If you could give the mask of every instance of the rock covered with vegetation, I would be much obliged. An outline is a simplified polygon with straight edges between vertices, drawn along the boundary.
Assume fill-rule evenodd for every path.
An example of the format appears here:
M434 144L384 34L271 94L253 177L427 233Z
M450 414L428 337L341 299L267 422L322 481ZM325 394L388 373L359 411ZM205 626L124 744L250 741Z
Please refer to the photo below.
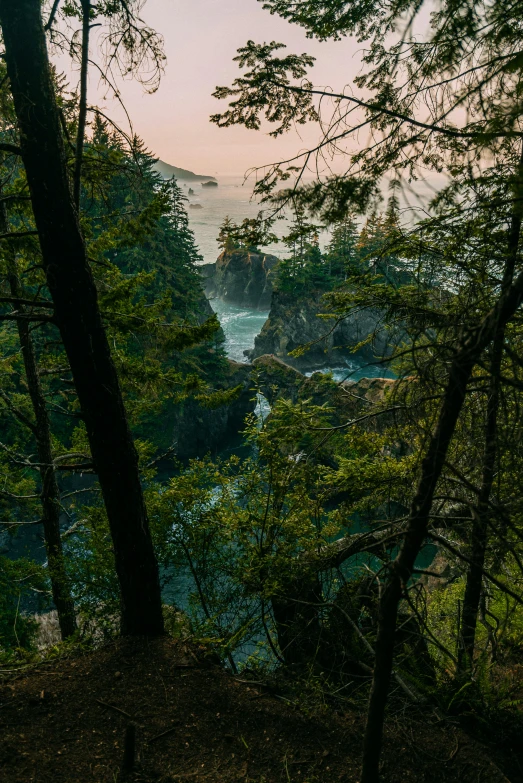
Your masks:
M217 297L234 305L268 311L271 301L274 273L278 260L275 256L254 250L242 249L223 250L215 263L202 265L200 270L203 277L206 295L211 299Z
M1 273L1 510L4 530L37 530L47 549L37 563L14 555L0 558L0 656L11 687L2 692L3 739L0 760L13 780L117 777L121 754L115 721L124 717L136 724L140 754L127 744L126 770L136 755L156 765L139 778L310 780L408 781L504 780L481 753L468 754L458 723L482 738L512 781L521 778L522 563L523 455L521 451L523 244L521 125L521 14L517 3L463 0L375 4L361 0L266 0L262 5L321 40L355 36L366 47L361 72L348 89L324 90L307 80L313 57L282 53L283 44L247 42L236 58L243 75L214 95L232 99L226 112L212 118L219 126L242 124L252 131L274 122L272 136L318 120L319 144L267 169L257 181L257 194L292 208L296 217L278 273L278 290L300 301L314 290L340 320L363 310L378 312L389 333L400 327L401 344L391 343L397 383L360 390L352 410L338 411L344 394L353 401L354 389L317 377L306 381L278 365L265 367L282 385L264 422L248 416L245 437L249 455L198 459L160 479L158 439L142 430L163 421L167 407L194 401L210 410L242 395L223 353L217 319L204 315L193 244L177 187L151 175L151 159L137 139L103 123L86 96L93 61L110 89L119 75L137 75L154 91L163 66L162 39L141 20L141 2L0 2L0 20L5 57L0 63ZM113 658L110 643L78 664L66 656L63 669L18 681L20 671L34 657L35 624L26 608L34 598L56 609L65 649L123 635L137 639ZM374 212L384 180L408 197L424 175L440 189L402 224ZM173 660L164 630L179 634L177 601L185 605L184 627L223 669L212 681L188 671L199 655L188 648ZM80 64L79 88L72 97L48 64L49 40ZM258 252L269 236L249 221L223 235L226 251ZM286 698L309 718L319 702L330 728L304 733L301 716L292 744L279 729L291 724ZM241 705L230 695L240 684L223 670L237 671L240 660L255 689ZM321 251L312 218L335 227L331 247ZM350 728L365 723L361 772L346 757L362 744ZM424 744L425 729L445 732L444 745ZM354 231L354 216L368 216L366 236ZM322 749L303 757L292 752L316 742ZM100 726L100 709L110 711L114 728ZM71 487L69 477L88 475L89 485ZM89 52L91 29L103 52ZM316 155L318 179L306 178ZM293 688L275 692L279 679ZM231 688L214 690L227 677Z
M366 343L357 353L369 361L387 352L387 339L379 329L382 320L380 311L369 310L359 313L352 313L342 319L331 313L331 318L325 317L329 309L322 300L324 290L310 290L298 298L292 292L274 291L268 319L255 339L254 349L248 352L249 359L254 359L265 354L273 354L301 370L305 370L344 366L346 359L354 356L354 346ZM296 350L298 355L292 355Z
M218 386L218 390L223 389L224 395L228 397L226 404L206 405L194 397L190 397L166 412L160 424L166 443L174 443L174 455L183 462L193 458L201 458L208 454L215 456L236 439L245 426L246 418L255 411L255 397L252 389L251 366L228 360L226 369ZM231 391L235 391L233 395L228 396ZM160 431L157 436L161 438Z
M251 359L270 353L302 370L341 366L356 353L368 361L388 355L390 351L389 344L394 336L385 326L383 310L379 307L356 309L348 313L337 308L335 302L336 292L350 290L351 278L367 275L376 286L385 281L397 285L404 285L410 281L409 265L396 254L382 251L399 228L397 200L392 198L384 215L373 213L360 230L354 219L346 218L334 225L330 241L324 251L320 250L318 234L321 227L307 220L303 210L298 209L290 231L284 240L290 253L280 262L276 273L269 317L255 341L254 349L248 354Z
M264 355L253 360L254 374L260 389L272 407L278 399L290 400L294 404L307 400L318 406L324 405L333 411L333 425L338 425L359 415L371 412L374 406L383 404L386 397L396 385L396 381L388 378L363 378L355 382L350 380L339 383L333 380L331 375L320 372L316 372L307 377L292 366L284 362L274 355ZM380 426L385 425L382 416Z

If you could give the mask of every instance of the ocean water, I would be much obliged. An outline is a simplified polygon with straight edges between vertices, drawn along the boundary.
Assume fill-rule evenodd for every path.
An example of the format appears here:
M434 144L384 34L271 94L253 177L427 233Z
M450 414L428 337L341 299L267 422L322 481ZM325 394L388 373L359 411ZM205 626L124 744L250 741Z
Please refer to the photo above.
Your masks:
M217 298L211 301L211 305L218 316L225 336L225 349L229 358L238 362L247 362L244 351L253 348L255 339L262 328L268 316L268 312L234 306ZM331 370L327 367L321 372L331 372L335 381L357 381L364 377L393 377L387 367L379 364L371 364L358 357L345 359L345 365ZM311 371L304 374L310 377Z
M254 181L250 180L245 183L243 177L231 176L219 176L217 187L203 187L200 182L193 183L178 181L189 200L187 207L190 228L194 233L197 244L205 263L215 262L220 250L216 241L222 223L227 215L236 223L240 223L246 218L254 218L263 207L251 198ZM284 244L279 243L268 247L266 251L281 257L285 250ZM280 237L285 234L287 222L278 220L273 230ZM190 205L201 205L200 210ZM189 195L190 188L194 191L194 195Z
M269 314L268 312L238 307L215 297L211 300L211 304L219 319L225 336L225 349L229 358L238 362L244 362L248 361L243 352L254 347L255 338L260 332ZM321 372L330 372L334 380L338 382L347 381L357 381L365 377L394 377L386 365L368 363L362 357L346 358L343 365L332 369L325 367ZM313 372L306 372L305 375L310 376Z
M268 205L261 205L252 198L253 178L245 182L243 177L233 176L217 176L218 186L205 188L201 183L178 181L189 201L187 208L190 228L194 233L196 241L205 263L214 263L220 251L217 242L217 237L221 226L226 216L238 224L246 218L255 218L262 209L268 214ZM277 220L272 230L280 238L287 233L289 223L288 216ZM286 249L282 242L276 242L264 249L269 253L281 257L285 254ZM328 232L320 232L320 246L327 242ZM194 195L189 195L189 189L194 190ZM201 208L195 208L190 205L201 205Z
M238 362L246 362L247 360L243 352L254 347L254 341L268 317L268 312L259 311L235 306L216 298L211 301L211 305L218 316L225 336L225 349L229 358Z
M241 223L246 218L255 218L262 206L251 198L254 180L244 181L244 177L232 176L217 176L218 186L205 188L198 182L179 182L188 199L187 209L189 217L189 225L193 232L204 263L215 263L220 251L217 242L217 238L222 222L228 215L235 223ZM235 306L215 298L211 303L220 320L225 336L225 347L229 358L241 362L247 361L243 351L254 348L254 340L268 317L268 313ZM349 380L356 381L363 377L392 377L385 367L378 365L370 365L357 357L347 360L344 367L337 368L332 371L333 378L338 381ZM282 258L286 251L285 245L281 241L266 247L267 252ZM288 229L289 222L287 218L277 220L273 229L274 233L281 238ZM325 231L320 234L320 245L324 245L328 240L329 233ZM191 208L191 204L201 204L201 209ZM189 189L193 190L193 195L189 195Z
M327 367L319 371L327 373L330 372L334 380L339 383L345 381L356 382L363 378L395 378L386 365L378 364L372 364L359 357L345 359L345 367L337 367L331 370ZM313 374L311 371L304 374L309 376Z

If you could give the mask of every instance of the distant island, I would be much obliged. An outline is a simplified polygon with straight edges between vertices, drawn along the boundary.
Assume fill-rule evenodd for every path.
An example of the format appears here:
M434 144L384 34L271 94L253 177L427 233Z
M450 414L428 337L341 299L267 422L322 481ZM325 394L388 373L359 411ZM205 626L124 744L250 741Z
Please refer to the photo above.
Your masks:
M202 182L202 187L209 187L213 186L217 188L218 184L215 180L209 180L211 181Z
M153 166L164 179L169 179L174 176L177 179L196 182L203 181L209 181L213 180L210 184L217 185L215 178L210 175L200 175L188 170L171 165L159 159Z

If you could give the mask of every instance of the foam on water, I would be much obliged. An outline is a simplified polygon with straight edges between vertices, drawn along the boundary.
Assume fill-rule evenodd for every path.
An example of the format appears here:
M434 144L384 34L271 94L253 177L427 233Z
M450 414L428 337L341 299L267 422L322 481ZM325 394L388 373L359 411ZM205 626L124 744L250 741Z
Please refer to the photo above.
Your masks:
M229 358L239 362L247 362L243 352L254 347L254 339L260 331L268 316L268 312L248 309L235 306L218 299L212 299L211 304L219 319L225 336L225 349Z
M340 367L330 370L327 368L318 371L325 373L330 373L336 382L344 382L342 381L356 382L363 378L395 378L386 365L378 364L370 364L361 359L347 359L344 367ZM305 375L309 377L314 373L306 371Z
M211 301L211 305L218 316L225 336L225 349L229 358L235 361L242 362L248 361L244 354L244 350L251 350L254 346L255 338L261 330L268 316L269 312L238 307L217 298ZM333 379L338 382L347 381L355 382L365 377L369 378L380 377L394 377L386 365L376 364L370 364L360 358L346 359L344 365L331 370L327 367L319 371L332 374ZM312 375L312 371L304 373L308 376Z

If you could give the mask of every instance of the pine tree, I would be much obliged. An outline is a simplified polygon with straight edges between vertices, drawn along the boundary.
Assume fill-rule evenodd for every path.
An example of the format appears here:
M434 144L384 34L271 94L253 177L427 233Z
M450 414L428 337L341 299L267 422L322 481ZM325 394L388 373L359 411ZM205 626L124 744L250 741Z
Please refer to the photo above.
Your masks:
M237 241L238 225L228 216L226 216L221 226L217 239L218 244L221 250L230 253L236 250L240 247L238 240Z
M329 270L331 275L340 280L344 280L352 273L359 271L360 267L359 263L360 253L358 249L358 227L356 222L352 217L348 216L341 221L336 223L332 231L331 239L326 250L326 254L329 265Z

